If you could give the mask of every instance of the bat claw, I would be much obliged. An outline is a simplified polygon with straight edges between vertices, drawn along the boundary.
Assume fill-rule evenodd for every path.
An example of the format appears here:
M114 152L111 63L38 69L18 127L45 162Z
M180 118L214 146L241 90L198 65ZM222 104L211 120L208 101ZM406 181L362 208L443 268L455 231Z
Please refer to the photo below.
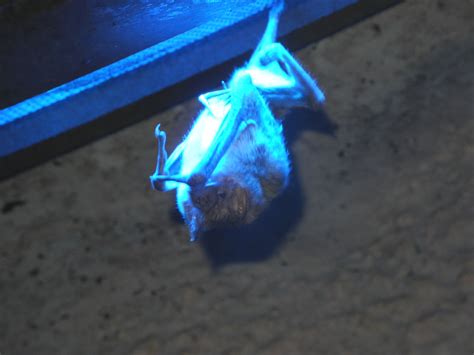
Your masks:
M155 128L155 129L154 133L156 138L158 138L160 134L161 130L160 132L160 124L157 124Z
M288 51L279 43L273 43L269 44L263 48L263 53L260 58L260 63L264 66L265 66L271 63L271 62L280 60L283 61L284 59L285 53Z
M160 128L161 124L157 124L156 129L155 127L155 131L154 133L156 138L159 139L166 139L166 134L165 132L160 130Z
M151 175L149 178L150 180L151 186L153 190L157 190L162 191L163 189L161 185L162 185L162 182L161 182L155 178L155 175Z

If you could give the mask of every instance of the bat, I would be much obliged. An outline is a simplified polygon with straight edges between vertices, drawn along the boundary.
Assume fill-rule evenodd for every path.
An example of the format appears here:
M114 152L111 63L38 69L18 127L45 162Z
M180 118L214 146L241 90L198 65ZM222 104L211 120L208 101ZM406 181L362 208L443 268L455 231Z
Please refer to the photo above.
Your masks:
M262 38L247 64L234 72L228 83L223 83L223 89L200 95L199 100L204 106L189 132L169 157L165 148L167 134L156 125L155 134L158 144L156 171L150 177L152 188L161 191L176 190L177 206L189 229L191 242L196 240L203 232L220 227L231 227L252 223L274 198L279 195L288 184L290 169L290 162L282 131L281 119L275 118L276 113L295 107L319 108L326 98L314 79L306 72L298 62L276 39L278 22L284 7L284 1L276 1L269 11L268 23Z

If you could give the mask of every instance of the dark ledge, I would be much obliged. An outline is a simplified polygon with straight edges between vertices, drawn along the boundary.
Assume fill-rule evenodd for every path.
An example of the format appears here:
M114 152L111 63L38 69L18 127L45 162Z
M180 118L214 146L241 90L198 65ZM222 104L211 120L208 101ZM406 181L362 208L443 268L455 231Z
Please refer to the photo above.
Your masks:
M260 38L266 22L265 9L270 0L254 0L241 7L229 7L227 14L209 20L187 31L67 83L0 111L0 180L134 123L218 85L222 79L226 79L237 65L241 65ZM302 0L289 3L281 22L282 41L291 51L316 41L399 2L399 0Z

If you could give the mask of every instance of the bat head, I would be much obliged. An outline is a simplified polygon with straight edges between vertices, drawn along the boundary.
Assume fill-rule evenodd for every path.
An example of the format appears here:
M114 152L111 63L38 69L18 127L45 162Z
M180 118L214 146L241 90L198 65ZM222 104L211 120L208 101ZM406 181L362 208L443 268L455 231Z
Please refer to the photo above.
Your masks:
M201 211L204 221L205 229L243 224L249 208L250 197L247 190L232 178L225 176L218 176L213 178L205 184L196 184L191 187L190 195L193 205Z

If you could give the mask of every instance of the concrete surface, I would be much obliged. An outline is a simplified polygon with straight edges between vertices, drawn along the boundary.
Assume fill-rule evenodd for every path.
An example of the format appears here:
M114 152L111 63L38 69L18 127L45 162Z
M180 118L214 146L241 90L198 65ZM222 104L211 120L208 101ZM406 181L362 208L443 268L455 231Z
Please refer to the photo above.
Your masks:
M190 124L190 116L199 108L195 102L185 103L139 124L1 184L0 295L0 354L24 354L273 354L384 354L471 355L474 351L474 88L474 1L409 1L297 53L306 67L316 74L327 95L326 114L294 113L285 124L295 167L291 186L257 226L238 233L209 237L201 244L188 243L186 230L173 213L173 194L158 194L149 190L147 175L152 172L155 157L154 126L159 121L170 136L169 147L174 146ZM338 125L337 132L328 120Z

